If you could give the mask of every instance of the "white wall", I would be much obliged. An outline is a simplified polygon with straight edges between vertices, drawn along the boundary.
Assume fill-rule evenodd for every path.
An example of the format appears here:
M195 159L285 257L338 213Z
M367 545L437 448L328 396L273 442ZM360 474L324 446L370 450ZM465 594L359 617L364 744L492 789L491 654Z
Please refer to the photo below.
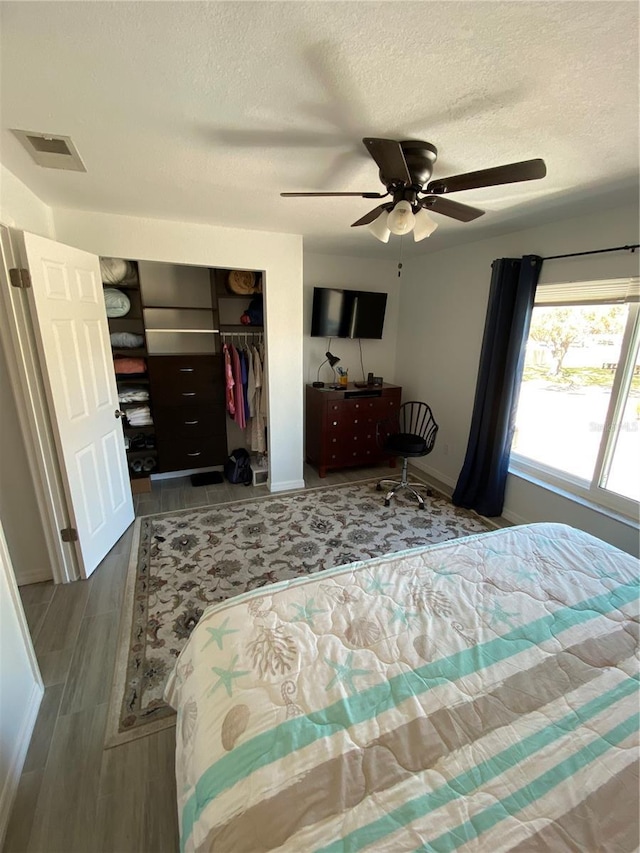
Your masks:
M17 580L20 585L49 578L52 574L38 506L15 402L10 384L5 354L0 346L0 446L2 450L0 458L0 511ZM0 223L49 237L53 236L52 211L41 201L15 176L0 164ZM0 306L0 325L3 343L6 343L6 319Z
M193 223L177 222L57 208L54 212L56 235L58 240L100 255L205 266L265 270L265 332L268 366L269 445L270 486L273 491L301 487L303 483L303 377L302 373L303 327L302 237L296 235L225 228Z
M384 260L316 254L304 252L304 383L316 381L318 367L325 357L327 339L310 337L313 290L314 286L366 290L388 293L382 340L362 340L362 346L365 375L369 372L382 376L386 382L396 383L396 353L400 283L397 273L397 262L393 260ZM350 381L362 381L358 340L334 339L330 350L341 359L340 366L348 368ZM319 378L326 382L331 381L333 374L326 364Z
M527 254L552 255L603 248L638 242L638 208L632 207L598 212L438 252L405 262L400 304L396 373L398 381L405 387L404 398L423 399L431 405L440 428L434 451L422 461L425 469L450 486L455 485L464 460L471 418L490 282L491 263L495 258ZM561 497L550 498L547 491L510 474L508 480L504 515L518 521L559 520L581 527L631 552L639 550L637 532L588 508L579 507ZM543 264L541 281L564 281L622 277L638 274L638 254L614 253L605 255L554 261Z
M14 576L1 522L0 523L0 847L8 823L8 819L43 693L43 687L29 635Z
M45 237L54 237L53 211L10 171L0 163L0 222L8 226L30 231Z

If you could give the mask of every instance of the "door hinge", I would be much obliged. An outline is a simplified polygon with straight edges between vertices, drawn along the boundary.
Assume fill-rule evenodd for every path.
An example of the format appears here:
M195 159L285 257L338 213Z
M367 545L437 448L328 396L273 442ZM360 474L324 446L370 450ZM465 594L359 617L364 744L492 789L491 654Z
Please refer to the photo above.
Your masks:
M29 270L25 268L12 268L9 270L10 276L10 281L12 286L17 288L26 289L31 287L31 279Z
M65 542L73 542L78 541L78 534L76 528L69 527L61 530L60 532L62 541Z

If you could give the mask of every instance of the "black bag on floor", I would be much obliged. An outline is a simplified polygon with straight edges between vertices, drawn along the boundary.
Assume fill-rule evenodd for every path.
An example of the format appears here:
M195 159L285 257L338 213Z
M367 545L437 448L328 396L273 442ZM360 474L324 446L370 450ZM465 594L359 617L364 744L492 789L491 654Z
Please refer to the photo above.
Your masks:
M230 483L237 484L251 485L252 481L252 472L250 462L250 456L246 449L240 448L232 451L231 455L229 456L224 465L224 472L227 479Z

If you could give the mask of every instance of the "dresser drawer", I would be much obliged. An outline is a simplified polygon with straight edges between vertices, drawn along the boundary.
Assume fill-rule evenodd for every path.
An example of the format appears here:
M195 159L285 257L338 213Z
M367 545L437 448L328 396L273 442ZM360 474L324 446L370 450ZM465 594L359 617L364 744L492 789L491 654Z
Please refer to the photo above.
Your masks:
M157 432L168 439L196 438L226 434L226 426L224 400L219 400L205 406L176 406L172 407L158 406L154 407L154 418Z
M163 472L193 469L223 464L227 457L227 448L226 435L169 439L165 436L157 436L159 464L159 470Z
M213 355L203 356L154 356L148 358L148 367L151 386L151 396L155 406L168 406L191 405L213 401L217 398L224 401L224 392L221 357Z

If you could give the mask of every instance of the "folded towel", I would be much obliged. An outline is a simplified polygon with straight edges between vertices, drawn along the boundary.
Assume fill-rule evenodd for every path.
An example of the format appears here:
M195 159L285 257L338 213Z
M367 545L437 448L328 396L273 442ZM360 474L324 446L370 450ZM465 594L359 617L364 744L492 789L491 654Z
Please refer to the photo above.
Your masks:
M148 389L142 387L126 386L121 386L118 391L118 398L121 403L127 403L132 402L145 401L149 399L149 393Z
M145 373L147 369L145 359L141 358L132 358L124 357L114 359L114 366L116 374L136 374Z

